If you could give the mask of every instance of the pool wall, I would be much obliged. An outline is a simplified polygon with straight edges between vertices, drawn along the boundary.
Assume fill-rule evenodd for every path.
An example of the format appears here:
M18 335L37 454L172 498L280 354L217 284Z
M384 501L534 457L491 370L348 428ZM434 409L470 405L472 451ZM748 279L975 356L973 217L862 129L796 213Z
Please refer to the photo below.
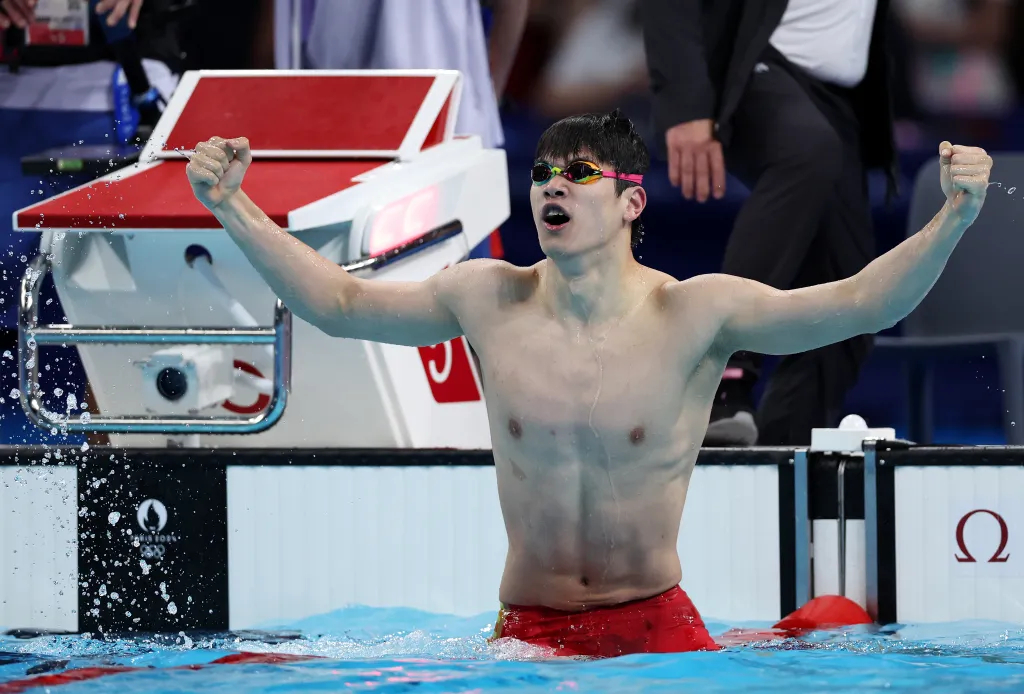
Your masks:
M5 484L0 507L0 627L68 631L160 631L249 629L290 622L352 605L410 608L438 613L473 615L498 610L497 593L507 546L490 451L416 450L90 449L0 448L0 473ZM794 608L793 454L786 449L704 451L694 473L677 545L683 560L683 584L703 613L723 619L772 620Z
M893 623L945 622L977 619L1024 623L1024 449L1017 447L916 447L883 442L866 444L864 460L865 498L874 501L866 506L867 608L880 622Z
M404 608L458 615L477 615L498 609L497 592L507 547L490 451L390 449L152 449L0 447L0 622L1 628L74 632L263 630L354 605ZM1024 451L1016 448L929 448L867 443L863 454L834 454L792 449L704 449L697 460L678 540L685 588L706 619L734 623L775 621L815 595L846 593L884 623L990 619L1024 622Z

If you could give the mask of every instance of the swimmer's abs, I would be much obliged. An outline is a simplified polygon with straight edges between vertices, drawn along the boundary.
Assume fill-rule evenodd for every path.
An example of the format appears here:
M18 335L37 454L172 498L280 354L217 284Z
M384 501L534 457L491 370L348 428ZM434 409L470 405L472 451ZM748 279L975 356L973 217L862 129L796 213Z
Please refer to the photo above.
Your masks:
M509 551L499 596L507 604L545 606L560 610L581 609L588 605L609 605L654 596L681 581L677 541L687 482L680 463L647 460L618 461L611 470L597 465L531 464L532 457L520 458L517 464L526 475L522 480L509 463L515 458L497 455L499 496L509 538Z
M502 603L519 605L542 606L565 611L582 610L600 606L615 605L656 595L678 584L681 579L680 563L674 547L658 552L644 556L642 571L636 566L629 567L625 551L613 557L606 573L603 564L572 570L555 570L525 558L511 549L501 583L499 598Z

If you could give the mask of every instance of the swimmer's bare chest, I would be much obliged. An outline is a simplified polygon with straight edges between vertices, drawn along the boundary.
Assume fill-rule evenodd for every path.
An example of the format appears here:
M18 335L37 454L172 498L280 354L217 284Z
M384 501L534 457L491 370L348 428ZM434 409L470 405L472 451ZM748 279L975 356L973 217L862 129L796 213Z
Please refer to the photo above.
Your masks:
M681 344L676 330L654 309L642 309L621 324L606 330L572 330L535 312L523 311L473 341L486 394L501 504L509 537L510 552L502 594L535 601L600 600L624 591L644 590L644 580L657 585L679 569L674 550L689 475L706 427L715 380L703 387L690 381L695 367L704 355L700 345Z
M686 382L676 365L676 354L649 332L626 332L596 338L581 333L565 335L562 330L546 326L494 346L480 361L495 438L494 444L498 450L538 459L538 464L556 464L560 461L592 462L603 467L623 465L631 461L681 453L680 417Z

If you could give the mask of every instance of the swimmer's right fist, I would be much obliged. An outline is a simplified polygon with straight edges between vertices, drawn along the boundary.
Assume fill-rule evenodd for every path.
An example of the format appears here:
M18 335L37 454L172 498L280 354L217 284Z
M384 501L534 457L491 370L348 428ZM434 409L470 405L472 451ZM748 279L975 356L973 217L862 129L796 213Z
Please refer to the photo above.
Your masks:
M249 142L245 137L229 139L214 137L209 140L198 144L187 168L187 175L196 198L211 211L232 197L239 189L246 171L252 160Z

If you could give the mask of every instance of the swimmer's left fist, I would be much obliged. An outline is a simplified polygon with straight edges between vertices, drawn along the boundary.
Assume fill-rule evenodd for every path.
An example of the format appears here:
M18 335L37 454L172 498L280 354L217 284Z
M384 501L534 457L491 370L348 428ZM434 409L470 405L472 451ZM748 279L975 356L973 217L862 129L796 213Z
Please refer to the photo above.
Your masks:
M982 148L954 145L945 141L940 144L940 174L942 190L954 212L964 221L970 224L977 218L986 197L993 160Z
M249 142L245 137L229 139L216 137L198 144L187 168L187 175L196 198L211 211L228 200L239 190L245 173L252 160Z

